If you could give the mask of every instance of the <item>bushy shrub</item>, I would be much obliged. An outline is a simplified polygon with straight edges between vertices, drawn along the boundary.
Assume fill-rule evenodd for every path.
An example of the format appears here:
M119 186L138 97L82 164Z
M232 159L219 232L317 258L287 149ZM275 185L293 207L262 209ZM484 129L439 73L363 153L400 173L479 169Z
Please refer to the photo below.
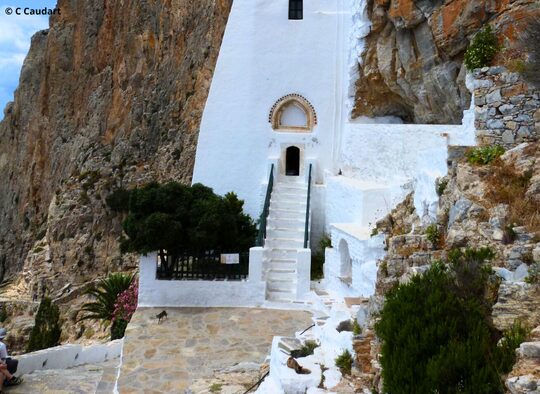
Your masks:
M516 361L516 350L527 338L529 334L529 329L523 325L520 321L515 321L510 329L506 330L503 336L499 342L494 353L495 358L498 371L504 374L509 373L512 369Z
M125 320L121 319L119 319L112 322L111 329L111 335L110 333L111 340L120 339L124 337L125 333L125 331L129 322Z
M353 358L351 354L348 350L344 350L335 360L335 364L337 368L338 367L343 375L350 375L353 363Z
M502 240L503 244L510 244L514 242L517 237L517 235L512 225L505 225L503 229L503 238Z
M291 351L290 354L292 357L297 358L306 357L313 354L315 349L320 345L315 341L313 340L307 340L302 346L300 349L296 349Z
M456 289L455 276L441 263L436 263L423 275L413 277L409 283L399 285L388 292L385 304L381 313L381 318L375 327L377 334L382 339L381 359L385 392L394 394L409 393L482 393L489 394L505 392L492 355L494 349L493 334L488 322L486 309L476 297L465 297Z
M436 248L439 244L441 236L439 232L439 230L437 224L433 223L426 228L426 235L429 242Z
M479 68L490 66L492 61L500 48L498 44L497 38L489 24L476 34L465 53L464 62L467 69L472 70Z
M356 335L360 335L362 333L362 329L357 320L355 319L354 318L353 325L353 333L356 337Z
M490 170L484 177L484 181L487 187L485 194L486 199L492 203L507 204L509 209L508 223L513 227L520 226L526 226L528 231L532 233L540 233L540 206L533 196L528 193L531 183L533 172L529 171L522 172L517 170L514 163L508 163L501 160L497 160L490 166Z
M488 280L493 272L491 266L486 264L495 257L495 253L490 247L483 247L478 249L472 248L468 248L464 250L458 249L451 250L448 255L448 262L451 269L450 273L453 278L454 284L454 291L461 297L465 299L471 298L475 299L479 302L485 299L488 284Z
M32 329L26 351L31 352L56 346L59 344L61 334L60 317L60 312L58 306L55 305L50 298L44 297L40 303L38 311L35 318L35 323Z
M498 145L493 145L491 146L480 147L474 148L469 150L466 154L467 159L470 164L474 164L485 165L491 163L505 153L504 148Z
M324 235L319 242L319 250L315 253L312 254L311 263L311 280L321 280L324 276L324 272L325 250L327 247L331 247L331 242L330 238L326 235Z
M442 196L447 187L448 184L448 180L446 179L442 179L437 182L436 191L438 196Z

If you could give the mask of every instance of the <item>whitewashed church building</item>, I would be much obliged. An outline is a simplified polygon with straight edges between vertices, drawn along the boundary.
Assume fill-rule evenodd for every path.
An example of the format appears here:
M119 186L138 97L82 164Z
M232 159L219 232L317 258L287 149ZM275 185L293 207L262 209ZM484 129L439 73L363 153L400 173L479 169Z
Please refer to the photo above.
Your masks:
M332 247L326 250L325 281L327 288L343 295L371 295L374 290L377 260L384 253L382 236L370 238L375 222L383 217L413 189L416 210L426 221L434 216L437 200L435 180L446 173L447 145L474 145L474 126L467 124L460 126L405 125L394 119L370 119L350 120L350 109L364 37L369 31L369 21L365 13L365 0L234 0L229 18L203 116L197 148L193 180L211 187L220 195L232 191L245 201L245 210L253 217L262 219L260 225L266 228L260 247L253 249L250 258L250 282L256 281L263 300L288 301L300 299L308 292L311 250L325 233L331 237ZM251 301L259 299L252 293Z

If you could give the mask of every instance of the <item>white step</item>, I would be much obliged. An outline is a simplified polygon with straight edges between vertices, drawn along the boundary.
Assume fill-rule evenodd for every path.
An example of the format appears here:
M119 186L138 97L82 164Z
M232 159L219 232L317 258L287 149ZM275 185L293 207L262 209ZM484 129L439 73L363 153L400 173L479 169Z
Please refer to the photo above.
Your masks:
M295 282L286 280L267 280L267 288L268 292L272 292L287 293L294 294L295 290Z
M296 271L292 270L277 270L271 269L273 270L268 271L266 277L268 282L288 281L292 283L294 283L294 281L296 277Z
M269 214L267 224L267 234L265 242L265 266L266 294L268 301L293 302L296 298L297 264L298 249L303 248L304 240L305 220L307 201L307 185L303 177L297 177L293 179L287 177L283 179L278 178L271 195Z
M294 193L299 192L303 193L307 193L307 185L303 184L293 184L295 183L287 184L280 184L278 183L273 189L273 191L278 191L280 192L285 191Z
M276 271L296 271L296 260L284 259L273 259L275 260L270 260L266 261L266 266L269 270Z
M284 192L279 192L275 191L277 192L273 192L271 198L271 202L278 201L295 201L300 203L301 202L307 202L307 192L305 193L292 193L288 191Z
M293 229L289 230L285 229L278 229L268 228L267 231L267 239L282 238L296 239L300 239L302 240L304 239L304 235L305 229Z
M285 260L291 260L295 262L296 262L298 252L297 248L287 249L268 248L269 252L268 258L270 261Z
M299 219L290 219L276 218L270 213L267 223L268 224L267 228L292 230L295 229L305 229L305 218Z
M267 299L271 301L282 302L294 302L295 300L295 296L294 292L280 292L268 291L267 294Z
M272 249L298 249L303 248L304 243L304 239L296 239L274 238L267 238L265 242L265 247Z
M294 200L277 200L273 199L275 200L271 200L271 204L270 207L275 207L279 209L286 209L299 210L305 212L307 204L308 203L304 200L300 201Z
M276 218L289 219L305 220L305 210L304 212L300 210L299 210L277 209L271 206L270 208L269 215Z

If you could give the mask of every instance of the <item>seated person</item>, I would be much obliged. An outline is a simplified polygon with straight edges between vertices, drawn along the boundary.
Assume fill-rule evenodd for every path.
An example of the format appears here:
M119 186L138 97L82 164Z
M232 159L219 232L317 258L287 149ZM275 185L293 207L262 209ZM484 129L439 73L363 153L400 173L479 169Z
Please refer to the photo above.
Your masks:
M8 359L7 346L3 341L7 334L6 328L0 328L0 376L0 391L4 384L9 385L16 385L21 383L22 381L21 379L12 375L8 369L7 363Z

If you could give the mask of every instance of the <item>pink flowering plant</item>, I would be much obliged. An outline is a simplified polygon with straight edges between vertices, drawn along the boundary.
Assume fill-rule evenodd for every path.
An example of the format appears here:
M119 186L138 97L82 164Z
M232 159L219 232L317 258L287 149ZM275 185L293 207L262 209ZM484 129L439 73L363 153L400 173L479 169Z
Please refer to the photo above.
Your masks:
M129 322L137 307L138 297L138 280L133 280L129 288L118 295L116 302L114 306L114 310L112 320L113 324L117 320L124 320L125 322Z

